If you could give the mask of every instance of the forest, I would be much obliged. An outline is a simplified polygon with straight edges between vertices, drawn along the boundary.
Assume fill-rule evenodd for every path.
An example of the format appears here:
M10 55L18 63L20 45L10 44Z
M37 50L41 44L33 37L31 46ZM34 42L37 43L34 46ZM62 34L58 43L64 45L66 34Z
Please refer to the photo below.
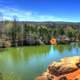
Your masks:
M6 46L10 45L8 46L14 46L18 45L16 46L26 45L24 46L29 45L46 45L50 44L50 42L51 38L55 38L57 39L60 37L58 36L63 36L68 37L70 42L80 41L80 23L64 22L35 22L23 21L19 21L15 20L13 21L1 21L0 24L0 42L4 44L3 45L5 44Z

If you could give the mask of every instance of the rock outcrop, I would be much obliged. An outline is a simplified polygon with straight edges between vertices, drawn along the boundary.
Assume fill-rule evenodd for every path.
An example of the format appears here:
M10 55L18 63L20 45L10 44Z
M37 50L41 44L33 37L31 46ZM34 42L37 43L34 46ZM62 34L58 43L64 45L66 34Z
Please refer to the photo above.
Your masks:
M37 79L35 80L80 80L80 57L79 56L75 56L73 57L67 57L63 59L62 59L58 62L54 62L50 65L49 66L46 72L42 74L42 76L37 77Z

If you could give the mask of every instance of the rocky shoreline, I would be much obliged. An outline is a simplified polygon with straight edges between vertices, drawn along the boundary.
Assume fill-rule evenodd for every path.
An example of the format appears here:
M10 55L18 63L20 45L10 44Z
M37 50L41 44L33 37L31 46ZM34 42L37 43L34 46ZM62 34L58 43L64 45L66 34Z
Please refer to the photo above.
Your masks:
M49 68L45 71L47 72L45 72L40 76L35 79L38 80L80 80L80 56L74 56L72 57L67 57L62 59L58 62L54 62L47 67Z

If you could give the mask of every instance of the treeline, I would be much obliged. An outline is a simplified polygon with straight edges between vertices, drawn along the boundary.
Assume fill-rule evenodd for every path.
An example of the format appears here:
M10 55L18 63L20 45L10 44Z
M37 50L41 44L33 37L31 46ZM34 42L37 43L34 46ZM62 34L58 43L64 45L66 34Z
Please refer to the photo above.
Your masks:
M10 42L12 46L16 46L17 44L17 46L24 45L35 45L46 44L50 44L50 41L52 37L55 37L56 39L60 36L63 36L64 35L70 39L74 41L80 41L80 25L79 23L75 23L61 22L20 22L15 20L13 21L6 21L0 22L0 36L1 40L4 39L5 41L9 41Z

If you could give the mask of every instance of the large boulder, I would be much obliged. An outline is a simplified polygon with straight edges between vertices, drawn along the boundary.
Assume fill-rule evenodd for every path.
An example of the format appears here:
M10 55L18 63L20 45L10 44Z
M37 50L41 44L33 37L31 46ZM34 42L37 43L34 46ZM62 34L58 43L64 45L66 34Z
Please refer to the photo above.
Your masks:
M48 68L50 73L55 75L58 76L60 75L69 73L74 71L78 69L78 65L76 65L80 63L80 57L76 57L78 56L74 57L70 57L66 58L60 60L60 62L53 62Z
M35 80L80 80L80 57L79 56L76 56L72 57L67 57L63 59L62 59L58 62L54 62L51 64L49 66L46 72L42 74L43 75L39 77Z
M11 47L11 43L8 39L7 41L4 41L4 47L9 48L7 47Z

